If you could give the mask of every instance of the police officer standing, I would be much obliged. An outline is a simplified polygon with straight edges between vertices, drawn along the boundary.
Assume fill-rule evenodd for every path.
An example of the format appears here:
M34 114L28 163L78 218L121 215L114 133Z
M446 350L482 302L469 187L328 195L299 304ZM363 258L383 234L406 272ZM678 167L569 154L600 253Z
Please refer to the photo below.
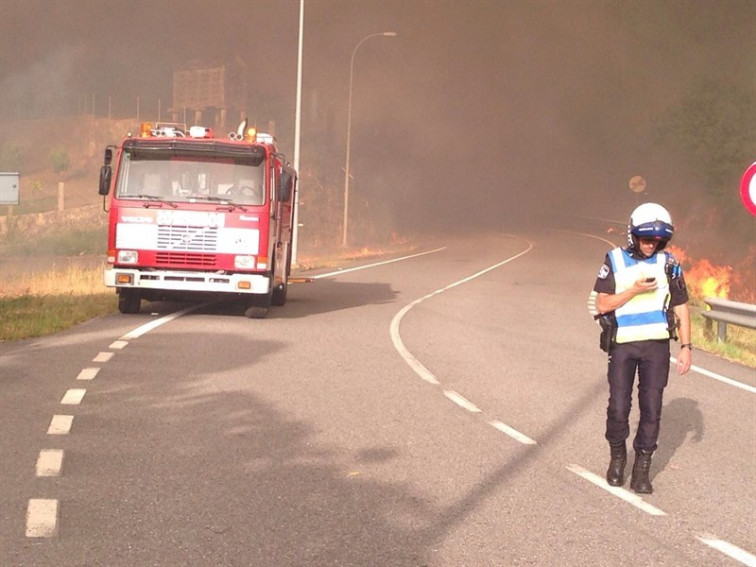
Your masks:
M610 462L606 477L610 486L622 486L627 459L626 440L629 436L629 417L636 371L638 375L638 398L640 418L633 444L635 457L630 486L637 493L651 494L653 490L649 478L652 453L656 450L661 418L663 390L667 384L670 367L670 341L678 332L681 346L677 361L677 374L685 374L691 367L691 337L687 290L680 264L674 256L664 250L674 233L671 217L665 208L655 203L645 203L636 208L631 215L628 230L628 246L609 251L600 269L594 288L597 295L596 306L603 319L602 326L609 335L605 348L609 353L608 369L609 395L605 436L610 446Z

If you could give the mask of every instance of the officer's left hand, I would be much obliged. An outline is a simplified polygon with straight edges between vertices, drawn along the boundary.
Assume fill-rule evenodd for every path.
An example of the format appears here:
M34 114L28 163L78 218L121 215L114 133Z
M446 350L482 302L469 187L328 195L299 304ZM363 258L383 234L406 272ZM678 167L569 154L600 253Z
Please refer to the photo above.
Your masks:
M690 370L692 358L692 354L691 349L687 348L681 348L677 358L677 371L680 376L686 373Z

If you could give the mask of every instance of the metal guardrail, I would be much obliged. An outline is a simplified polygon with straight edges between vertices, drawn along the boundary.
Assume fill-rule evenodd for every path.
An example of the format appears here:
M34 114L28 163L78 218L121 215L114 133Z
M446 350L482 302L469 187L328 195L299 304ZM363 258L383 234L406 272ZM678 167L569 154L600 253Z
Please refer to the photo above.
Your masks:
M717 298L704 298L704 302L709 306L709 310L703 311L701 314L707 319L706 324L707 331L711 331L713 321L717 321L717 337L719 341L725 341L727 324L756 329L756 305Z

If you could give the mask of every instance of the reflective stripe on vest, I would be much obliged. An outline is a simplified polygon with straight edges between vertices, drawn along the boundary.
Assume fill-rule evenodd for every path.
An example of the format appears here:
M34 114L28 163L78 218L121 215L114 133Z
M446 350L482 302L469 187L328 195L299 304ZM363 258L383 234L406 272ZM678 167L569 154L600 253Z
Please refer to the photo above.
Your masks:
M629 301L614 311L618 326L616 340L617 344L643 340L668 339L669 335L666 309L669 298L669 284L665 269L667 258L666 253L660 252L645 260L636 260L627 251L616 247L609 255L615 280L615 293L620 293L632 287L639 278L655 277L657 281L657 290L636 295Z

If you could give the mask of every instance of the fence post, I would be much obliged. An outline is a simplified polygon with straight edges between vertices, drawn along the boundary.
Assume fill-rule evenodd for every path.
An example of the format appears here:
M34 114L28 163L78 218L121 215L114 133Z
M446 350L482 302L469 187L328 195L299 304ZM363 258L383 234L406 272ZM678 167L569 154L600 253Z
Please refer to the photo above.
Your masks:
M59 211L65 210L64 209L64 183L59 181L58 186L58 198L57 207Z
M717 338L718 342L722 343L726 341L726 336L727 324L722 321L717 321Z

